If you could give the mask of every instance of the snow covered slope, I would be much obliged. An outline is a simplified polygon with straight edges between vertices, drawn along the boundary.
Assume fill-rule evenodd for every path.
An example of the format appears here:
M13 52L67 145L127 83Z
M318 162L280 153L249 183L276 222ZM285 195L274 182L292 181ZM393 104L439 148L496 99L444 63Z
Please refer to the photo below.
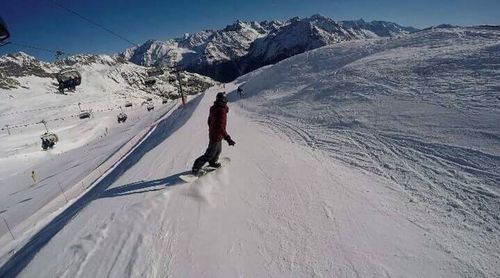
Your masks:
M69 207L30 239L24 247L16 250L0 269L0 274L24 277L44 276L51 277L210 277L349 276L450 276L466 273L481 274L481 270L463 264L454 258L436 240L434 232L425 230L415 219L405 194L391 189L391 183L379 176L354 169L329 157L327 153L286 140L287 133L277 132L245 116L246 112L236 105L231 105L228 130L237 141L236 148L225 147L224 155L233 159L228 166L192 184L181 183L178 177L189 169L194 159L203 152L207 142L205 125L207 113L218 88L191 102L187 108L176 112L159 124L153 133L114 170L94 186L94 190Z
M85 130L87 135L80 136L79 144L65 144L69 141L63 140L59 146L58 153L76 147L93 139L100 133L95 131L104 129L104 124L82 127L68 121L72 119L74 123L81 110L91 110L95 113L105 113L123 108L127 100L133 104L133 109L143 110L140 106L147 98L152 98L156 101L161 101L160 96L164 95L173 97L177 96L177 80L173 79L174 75L167 73L161 76L155 77L157 83L152 87L146 87L143 81L147 79L146 68L105 55L82 55L72 56L55 63L45 63L23 53L16 53L0 57L0 74L2 78L0 84L0 124L2 131L0 142L3 148L0 152L0 160L7 165L13 165L0 168L0 177L4 177L8 173L13 171L13 167L22 169L24 165L7 163L12 159L16 160L20 157L28 158L27 154L32 154L36 157L40 157L39 137L44 130L43 125L39 124L41 120L47 121L49 129L59 129L72 133L80 129ZM76 92L61 94L57 92L57 82L54 77L59 70L69 67L74 68L82 74L82 84L76 88ZM184 91L188 94L200 93L215 83L212 79L195 74L183 73L181 77L184 84ZM118 112L112 112L114 118ZM9 132L16 136L8 136Z
M348 42L322 48L288 59L262 71L244 84L245 98L242 102L246 109L257 114L258 121L290 135L288 140L325 151L334 158L367 172L376 174L386 179L391 189L406 194L407 206L421 213L412 220L424 230L435 234L442 246L457 259L488 276L497 276L500 270L498 262L500 246L500 124L500 27L479 27L475 28L445 28L431 29L396 39Z
M369 38L398 36L418 30L414 28L400 26L394 23L381 21L366 22L362 20L337 22L331 19L318 15L314 15L308 18L293 18L284 22L278 21L246 22L238 21L221 30L207 30L192 34L188 34L183 38L173 39L165 41L151 40L138 47L128 49L120 55L126 59L140 65L150 66L178 64L187 70L209 76L221 81L227 81L262 66L274 63L283 59L305 51L341 41Z
M195 158L203 153L208 140L206 125L208 110L220 87L216 87L191 100L185 109L177 109L157 123L136 147L77 200L69 204L42 227L34 229L30 236L6 244L0 259L0 276L39 277L335 277L494 277L499 276L499 173L498 87L500 31L493 28L453 28L428 30L400 38L345 42L301 54L243 77L225 87L230 93L228 131L237 142L234 148L224 146L223 156L231 157L231 164L191 184L181 183L178 177L189 170ZM240 99L235 90L244 81L244 97Z
M30 230L46 216L64 205L64 198L73 198L80 194L92 179L87 176L96 175L95 171L113 155L161 116L174 107L177 102L170 99L167 104L158 94L166 93L173 97L177 93L176 80L169 82L170 73L155 78L159 81L153 88L147 88L142 84L146 76L146 68L108 56L83 55L73 56L55 63L45 63L23 53L18 53L0 57L0 153L0 215L2 223L0 227L0 245L4 247L5 240L11 240L5 221L17 238ZM82 83L75 91L62 94L57 91L57 83L53 75L61 69L69 66L76 69L82 74ZM208 78L193 74L182 74L185 92L190 93L197 93L216 83ZM59 137L59 141L52 150L42 151L40 137L45 131L42 120L46 121L48 129ZM79 119L80 109L92 111L92 116L88 119ZM129 117L125 123L117 124L117 115L124 111ZM147 102L155 104L155 109L148 112L144 104ZM130 103L132 107L125 107L126 102ZM35 180L31 179L33 170Z

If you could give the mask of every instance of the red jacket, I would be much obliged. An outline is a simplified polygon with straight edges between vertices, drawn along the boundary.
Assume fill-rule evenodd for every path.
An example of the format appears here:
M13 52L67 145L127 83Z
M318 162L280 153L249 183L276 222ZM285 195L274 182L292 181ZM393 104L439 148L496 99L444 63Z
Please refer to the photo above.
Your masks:
M210 113L208 118L209 132L209 137L211 142L218 142L223 140L227 135L226 129L227 117L227 113L230 111L225 102L216 101L210 109Z

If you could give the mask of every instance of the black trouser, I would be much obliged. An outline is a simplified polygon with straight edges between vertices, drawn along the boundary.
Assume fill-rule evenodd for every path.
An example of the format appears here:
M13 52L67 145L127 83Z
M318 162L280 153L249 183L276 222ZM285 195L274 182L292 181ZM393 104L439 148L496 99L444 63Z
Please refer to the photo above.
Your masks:
M197 169L198 170L202 168L205 163L213 164L217 162L219 158L219 156L222 150L222 141L218 141L220 142L210 142L206 151L205 154L196 159L193 166L193 169Z

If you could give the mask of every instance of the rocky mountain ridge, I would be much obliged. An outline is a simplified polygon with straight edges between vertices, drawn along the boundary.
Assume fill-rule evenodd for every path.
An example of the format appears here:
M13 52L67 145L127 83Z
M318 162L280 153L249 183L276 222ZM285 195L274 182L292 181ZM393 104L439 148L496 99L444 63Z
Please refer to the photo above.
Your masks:
M293 18L286 21L255 21L247 22L239 20L232 24L220 30L206 30L193 34L186 34L183 38L171 39L166 41L150 40L137 47L128 49L119 55L124 59L143 66L169 66L178 65L187 70L211 77L220 81L229 81L243 74L265 65L272 64L294 55L316 48L344 41L385 37L394 37L418 31L418 29L411 27L404 27L392 22L378 21L366 22L362 19L353 21L338 21L319 15L314 15L307 18Z

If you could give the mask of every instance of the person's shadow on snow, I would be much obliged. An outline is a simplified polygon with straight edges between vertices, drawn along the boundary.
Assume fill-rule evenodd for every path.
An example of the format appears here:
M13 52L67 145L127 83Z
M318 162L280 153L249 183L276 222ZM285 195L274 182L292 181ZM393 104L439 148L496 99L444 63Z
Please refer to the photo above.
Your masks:
M133 194L138 194L147 192L151 192L163 190L167 187L182 184L180 177L181 175L185 175L191 173L191 171L185 171L171 176L159 179L147 181L140 181L111 188L104 191L100 196L100 198L105 198L118 197Z

